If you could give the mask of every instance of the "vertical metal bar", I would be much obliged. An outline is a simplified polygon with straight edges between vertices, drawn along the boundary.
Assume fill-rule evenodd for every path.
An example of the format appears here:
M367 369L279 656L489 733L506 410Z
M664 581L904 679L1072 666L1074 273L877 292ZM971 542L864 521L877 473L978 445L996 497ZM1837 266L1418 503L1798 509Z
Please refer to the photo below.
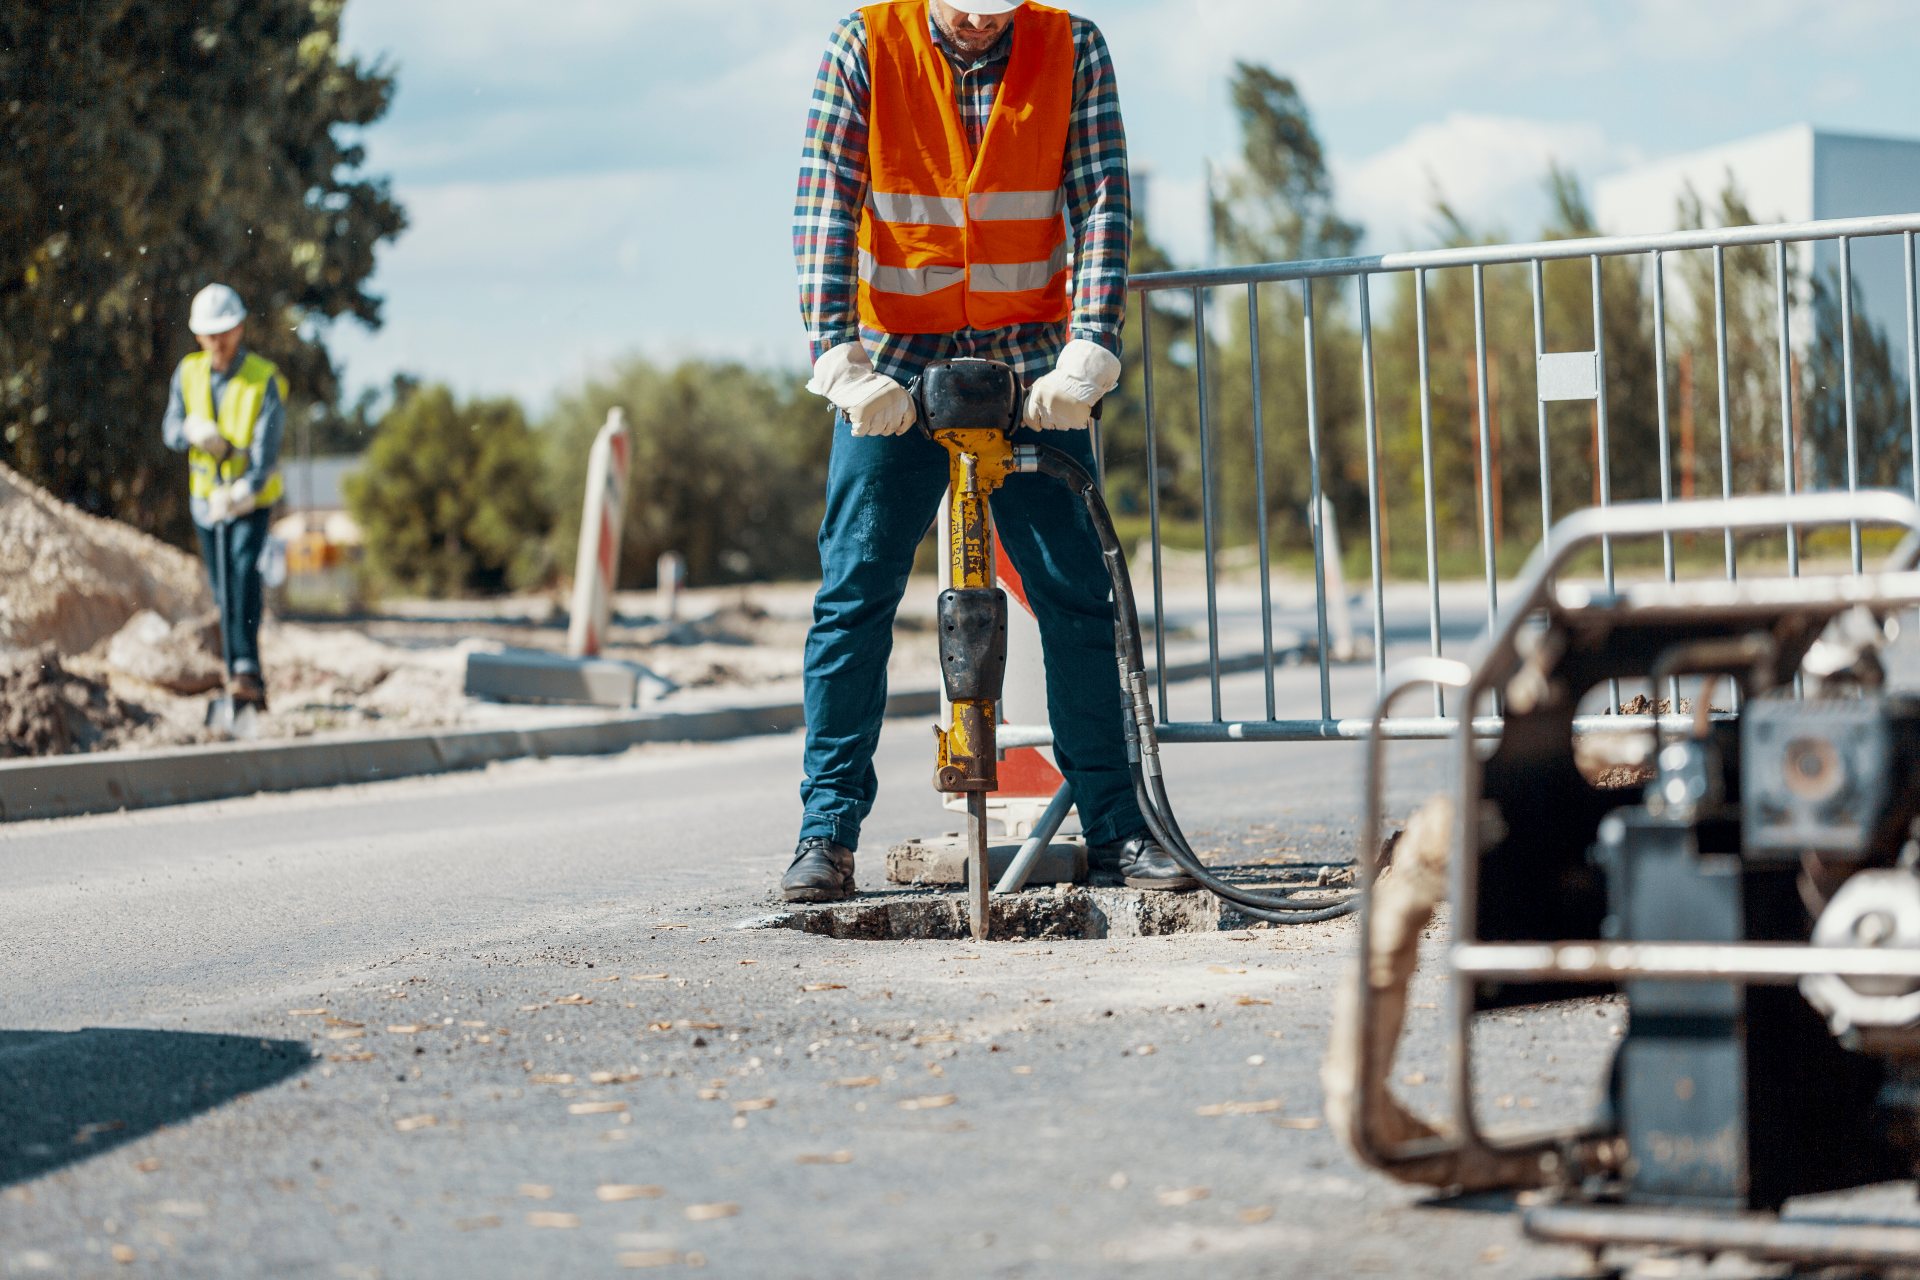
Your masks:
M1429 340L1425 268L1415 271L1416 310L1423 480L1430 642L1430 654L1439 657L1442 653L1437 553L1437 531L1431 417L1431 388L1429 372ZM1445 716L1445 692L1436 684L1434 691L1435 716Z
M1795 449L1793 426L1793 365L1790 334L1788 270L1785 241L1775 241L1776 302L1778 318L1778 356L1780 371L1781 430L1784 492L1790 496L1797 492ZM1798 527L1789 523L1787 527L1787 557L1790 576L1799 576Z
M1494 552L1495 545L1492 461L1489 424L1490 416L1485 298L1484 293L1484 265L1475 264L1472 271L1477 398L1477 424L1481 482L1481 518L1489 632L1496 626L1498 609L1497 574Z
M1657 250L1652 254L1657 424L1659 459L1660 501L1664 505L1671 501L1671 475L1672 469L1667 378L1667 334L1665 300L1664 253ZM1675 581L1674 539L1669 532L1662 535L1664 578L1669 583ZM1680 703L1679 680L1670 679L1667 694L1672 710L1678 712ZM1657 700L1660 694L1656 688L1651 695Z
M1322 506L1323 493L1319 434L1315 329L1312 279L1301 280L1306 401L1306 426L1309 451L1311 493L1310 524L1314 557L1321 720L1332 720L1324 517Z
M1382 535L1381 484L1373 345L1370 310L1369 276L1363 272L1357 278L1363 370L1363 411L1366 445L1369 532L1372 572L1373 612L1373 655L1376 678L1376 693L1384 688L1385 656L1384 611L1384 566L1382 562Z
M1841 279L1842 353L1846 442L1847 485L1849 493L1858 491L1858 445L1855 394L1853 335L1853 283L1851 257L1851 237L1841 235L1839 242ZM1863 570L1863 553L1860 523L1854 522L1849 525L1852 572L1859 575Z
M1194 318L1202 493L1205 590L1208 627L1209 672L1212 720L1222 721L1215 534L1215 504L1205 312L1203 289L1195 287L1190 290Z
M1275 657L1273 648L1267 473L1264 449L1264 426L1261 347L1257 284L1250 281L1247 286L1248 326L1250 350L1257 524L1266 719L1276 720L1275 675Z
M1652 254L1657 426L1658 435L1660 499L1663 504L1670 503L1672 494L1672 467L1667 376L1667 334L1665 296L1664 252L1656 251ZM1664 576L1667 582L1675 581L1674 537L1669 533L1662 535Z
M1151 293L1141 292L1141 341L1143 356L1143 385L1145 408L1145 447L1147 467L1147 496L1150 525L1150 546L1154 611L1154 638L1156 675L1160 719L1168 720L1166 663L1165 656L1165 618L1161 537L1158 494L1160 484L1157 457L1157 439L1153 377L1153 351L1151 325Z
M1553 511L1551 483L1551 464L1547 402L1536 394L1541 501L1542 547L1550 546ZM1545 349L1543 265L1538 258L1530 260L1530 272L1536 369Z
M1727 312L1724 246L1714 245L1712 253L1715 318L1716 368L1722 487L1723 499L1733 496L1730 395L1730 377L1728 366ZM1737 551L1733 532L1729 529L1724 534L1725 569L1728 580L1737 580Z
M1912 230L1903 235L1904 285L1909 376L1908 385L1911 479L1916 501L1920 501L1920 301L1916 297L1916 237Z
M1594 254L1590 259L1590 267L1593 337L1597 368L1596 429L1596 463L1600 493L1600 504L1603 508L1611 504L1609 408L1607 392L1607 356L1604 325L1604 302L1601 258ZM1613 592L1615 585L1612 538L1602 538L1603 577L1609 593ZM1609 714L1617 713L1621 700L1618 680L1609 680Z

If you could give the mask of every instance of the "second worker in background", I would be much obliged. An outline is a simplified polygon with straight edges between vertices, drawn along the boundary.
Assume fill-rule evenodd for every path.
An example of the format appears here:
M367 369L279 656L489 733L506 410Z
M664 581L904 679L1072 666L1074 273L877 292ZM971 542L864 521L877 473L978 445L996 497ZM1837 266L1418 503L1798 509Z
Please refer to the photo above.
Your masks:
M947 451L918 432L906 384L934 360L975 356L1009 363L1028 386L1024 421L1092 473L1091 408L1118 384L1131 224L1125 138L1110 56L1098 28L1066 11L1020 0L889 0L857 10L834 31L813 90L797 194L794 237L803 313L815 362L810 388L835 406L825 512L819 538L823 577L805 653L807 727L800 838L782 885L788 900L833 901L853 893L854 852L878 787L873 761L883 716L894 616L948 480ZM1015 475L990 500L1000 544L1022 577L1041 632L1055 758L1073 789L1094 869L1116 871L1134 888L1191 889L1196 885L1147 834L1126 761L1107 576L1090 519L1072 493L1048 476Z

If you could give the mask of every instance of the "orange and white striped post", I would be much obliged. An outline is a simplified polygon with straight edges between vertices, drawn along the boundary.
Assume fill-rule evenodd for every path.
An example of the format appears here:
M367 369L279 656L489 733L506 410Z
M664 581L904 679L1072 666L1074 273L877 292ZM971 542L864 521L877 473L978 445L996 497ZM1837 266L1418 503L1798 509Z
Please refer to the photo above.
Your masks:
M612 596L619 563L623 517L632 444L623 409L613 407L591 446L568 633L568 653L575 658L599 656L611 617Z

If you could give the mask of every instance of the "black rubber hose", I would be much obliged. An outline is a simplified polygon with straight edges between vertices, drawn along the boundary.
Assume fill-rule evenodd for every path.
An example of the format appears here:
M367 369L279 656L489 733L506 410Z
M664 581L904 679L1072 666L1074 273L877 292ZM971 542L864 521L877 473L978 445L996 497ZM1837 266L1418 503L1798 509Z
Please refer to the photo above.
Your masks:
M1062 481L1082 499L1096 530L1112 589L1117 670L1121 686L1124 729L1136 798L1151 835L1185 872L1214 894L1258 919L1284 924L1313 923L1346 915L1358 907L1355 894L1330 902L1305 903L1236 886L1212 874L1193 851L1175 817L1159 770L1157 746L1142 739L1134 714L1135 697L1145 698L1145 667L1140 620L1123 549L1095 479L1070 456L1047 445L1033 446L1039 471Z

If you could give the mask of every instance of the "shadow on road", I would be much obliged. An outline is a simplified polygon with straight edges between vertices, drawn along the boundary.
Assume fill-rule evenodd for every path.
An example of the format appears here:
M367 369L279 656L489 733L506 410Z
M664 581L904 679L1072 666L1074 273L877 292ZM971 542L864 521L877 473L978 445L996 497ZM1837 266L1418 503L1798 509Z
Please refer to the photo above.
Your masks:
M89 1028L73 1032L0 1030L0 1187L35 1178L65 1166L101 1155L158 1128L182 1120L299 1073L314 1060L304 1043L254 1037L132 1029Z

